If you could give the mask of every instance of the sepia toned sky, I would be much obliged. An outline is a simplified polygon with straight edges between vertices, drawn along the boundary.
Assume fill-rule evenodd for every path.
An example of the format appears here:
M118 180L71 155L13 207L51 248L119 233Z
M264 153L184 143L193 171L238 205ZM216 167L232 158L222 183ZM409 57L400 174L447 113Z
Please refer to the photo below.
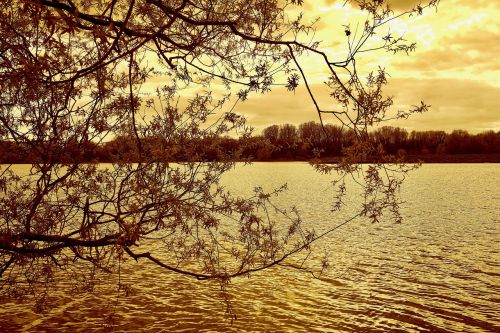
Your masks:
M358 61L363 71L376 70L379 65L386 68L390 75L389 82L386 92L394 97L395 103L394 110L406 108L423 100L432 106L427 113L415 115L408 120L390 122L385 124L404 127L410 130L442 130L465 129L473 133L489 130L500 131L500 19L500 0L442 0L437 12L429 9L423 16L395 21L389 28L394 35L403 34L408 41L417 41L417 50L408 56L404 54L393 55L385 52L361 55ZM252 95L249 101L239 105L237 111L246 115L250 124L259 131L270 124L297 123L319 119L312 104L303 87L293 93L277 88L265 95ZM322 40L321 48L333 58L341 59L345 52L345 38L343 25L349 24L353 32L364 18L358 11L332 0L306 0L303 9L306 20L322 17L317 26L316 39ZM308 73L308 78L320 100L323 107L328 107L331 101L323 84L327 77L321 61L312 57L299 59ZM403 10L418 4L418 0L392 0L394 10Z

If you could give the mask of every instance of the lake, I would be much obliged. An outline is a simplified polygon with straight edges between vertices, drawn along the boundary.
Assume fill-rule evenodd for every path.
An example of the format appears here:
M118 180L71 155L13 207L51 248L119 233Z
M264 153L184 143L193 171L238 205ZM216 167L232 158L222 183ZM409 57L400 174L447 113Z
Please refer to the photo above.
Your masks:
M0 305L0 331L54 332L107 330L105 317L113 313L114 331L139 332L443 332L500 332L500 164L426 164L411 173L403 185L401 196L406 203L403 207L403 224L397 224L388 219L375 224L362 219L357 219L339 229L318 244L315 250L317 256L327 255L330 259L331 268L318 279L303 271L281 267L234 279L228 289L236 319L232 320L225 313L227 304L223 301L218 284L201 282L164 271L145 262L127 268L120 278L134 288L129 296L116 299L116 294L103 286L98 292L81 296L56 293L59 301L44 314L35 314L25 304L7 301ZM281 204L297 206L305 223L320 231L337 224L350 216L357 206L357 193L350 194L347 207L339 213L330 212L334 190L330 184L332 176L317 174L307 163L258 163L248 166L239 166L222 180L235 193L250 193L257 184L268 190L287 182L289 190L277 199Z

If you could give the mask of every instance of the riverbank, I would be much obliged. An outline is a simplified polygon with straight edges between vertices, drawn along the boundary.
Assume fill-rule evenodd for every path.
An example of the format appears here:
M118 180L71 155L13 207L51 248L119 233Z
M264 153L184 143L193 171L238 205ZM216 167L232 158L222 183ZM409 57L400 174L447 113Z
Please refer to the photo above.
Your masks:
M500 163L500 154L410 154L405 156L404 160L408 163ZM328 157L322 159L323 162L328 163L337 163L341 157Z

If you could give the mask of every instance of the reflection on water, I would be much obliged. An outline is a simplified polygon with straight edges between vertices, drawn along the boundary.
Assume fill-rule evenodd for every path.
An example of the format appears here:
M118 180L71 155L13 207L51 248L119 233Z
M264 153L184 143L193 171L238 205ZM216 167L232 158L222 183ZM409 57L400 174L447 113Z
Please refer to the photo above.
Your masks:
M93 294L75 297L53 291L54 307L41 315L33 313L25 304L5 303L0 305L0 332L19 331L40 332L105 330L106 316L112 313L115 331L142 332L368 332L422 332L491 332L500 331L500 169L498 165L485 164L445 165L431 164L413 172L405 184L401 195L407 202L404 211L405 222L399 226L388 222L372 224L359 220L340 229L320 245L319 251L328 253L332 264L330 272L320 281L303 272L282 268L270 270L232 281L230 294L237 319L232 322L224 315L226 307L222 299L218 285L197 281L164 271L145 262L125 267L121 279L136 291L116 301L116 292L103 285ZM329 184L330 177L314 173L305 163L258 163L251 166L237 168L224 180L233 191L250 192L256 184L265 184L267 190L288 182L289 191L279 199L284 203L296 205L303 213L304 220L319 231L350 215L348 210L338 216L331 213L330 207L333 190Z

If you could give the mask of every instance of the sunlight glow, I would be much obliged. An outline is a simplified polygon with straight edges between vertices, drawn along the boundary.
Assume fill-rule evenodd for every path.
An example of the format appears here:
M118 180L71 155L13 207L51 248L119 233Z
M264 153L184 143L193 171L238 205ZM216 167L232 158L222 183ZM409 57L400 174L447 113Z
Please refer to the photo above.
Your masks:
M452 30L456 30L460 29L464 27L469 27L478 24L483 21L488 17L488 14L481 12L483 13L479 13L472 15L468 18L448 25L448 29Z

